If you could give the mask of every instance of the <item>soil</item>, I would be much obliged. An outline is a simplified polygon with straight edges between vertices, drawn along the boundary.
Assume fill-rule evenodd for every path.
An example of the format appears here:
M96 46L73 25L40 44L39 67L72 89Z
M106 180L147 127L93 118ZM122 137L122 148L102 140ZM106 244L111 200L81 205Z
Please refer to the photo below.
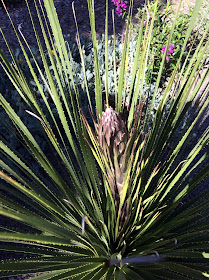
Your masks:
M66 39L74 40L76 33L75 19L74 18L72 9L72 5L74 2L74 6L80 35L91 38L91 36L87 0L54 0L54 2L65 40ZM17 31L19 26L21 26L21 30L30 46L36 45L36 40L28 10L25 0L4 0L7 4L7 9ZM2 5L0 5L0 26L10 46L13 50L19 46L18 40L13 29L9 18ZM96 29L98 35L104 34L105 26L105 18L106 0L94 0L95 4L95 9ZM115 30L117 35L122 36L125 31L125 18L120 17L115 14L114 18L115 24ZM30 6L32 17L34 18L40 36L41 30L38 21L37 13L34 4L34 0L28 0L29 8ZM111 0L109 0L108 9L109 25L108 30L109 34L113 34L112 11L115 7ZM146 0L134 0L133 17L137 14L139 8L143 6ZM0 48L7 54L9 53L2 34L0 32ZM183 12L188 13L188 1L184 0L182 6ZM175 10L181 0L170 0L173 5ZM195 0L189 0L189 6L194 7ZM158 2L167 3L167 0L160 0ZM43 0L38 0L42 3L43 3ZM134 21L137 22L136 18ZM14 3L13 5L9 3Z
M54 2L65 40L66 39L74 40L76 33L75 19L74 18L72 8L72 4L74 3L75 12L79 30L79 34L91 38L91 36L87 0L54 0ZM25 0L4 0L7 5L7 9L17 31L19 26L21 26L21 30L30 46L36 45L36 41L35 36ZM19 45L18 41L9 18L2 5L0 5L0 26L10 46L14 51ZM105 24L105 18L106 0L94 0L95 6L96 29L98 35L104 34ZM115 14L114 20L115 22L115 30L117 35L122 36L125 31L125 18L120 17ZM109 26L108 28L109 34L113 34L112 11L115 7L111 0L109 0L108 8ZM37 13L34 4L34 0L27 0L33 17L37 25L37 29L41 31L38 21ZM143 6L146 0L134 0L133 17L137 14L139 8ZM184 0L182 4L182 8L185 13L189 12L188 3L192 7L194 7L195 0L188 1ZM0 48L3 49L4 53L9 54L8 49L1 33L0 34ZM176 10L180 0L171 0L171 2ZM167 0L160 0L158 2L167 3ZM42 3L43 3L43 0L38 0ZM138 22L135 18L134 22Z
M54 0L55 5L58 16L63 33L65 38L68 39L75 40L76 30L75 22L72 9L72 3L74 2L76 17L79 29L79 34L84 36L91 37L88 9L87 0ZM26 38L29 45L35 45L35 37L32 26L28 11L27 6L24 0L20 0L20 2L15 5L8 6L8 11L16 29L21 24L23 34ZM0 26L8 41L12 49L15 49L19 44L11 25L10 21L3 7L0 7ZM98 35L104 33L105 25L105 18L106 0L95 0L96 29ZM115 19L116 34L120 36L120 35L124 34L125 28L125 19L116 15L115 16L114 21ZM109 34L113 34L112 21L112 11L115 7L113 3L109 0L108 14L109 20ZM143 0L134 0L134 4L133 15L136 15L138 8L143 6L145 1ZM36 23L38 22L37 14L32 0L28 0L32 15ZM0 35L0 47L5 51L3 52L8 53L7 47L1 34ZM162 2L166 2L166 0L161 0ZM40 32L40 28L38 25L38 29Z

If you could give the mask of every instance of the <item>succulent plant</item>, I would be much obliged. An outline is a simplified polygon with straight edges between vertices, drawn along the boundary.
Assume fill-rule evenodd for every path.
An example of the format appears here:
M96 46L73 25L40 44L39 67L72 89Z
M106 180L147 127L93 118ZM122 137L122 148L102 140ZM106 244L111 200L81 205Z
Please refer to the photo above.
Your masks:
M23 258L3 260L0 264L1 276L6 278L31 273L45 273L40 275L35 274L31 276L37 280L59 279L88 280L117 280L190 279L201 280L209 276L209 265L208 261L209 249L208 223L209 209L209 189L200 190L198 185L209 176L208 156L209 128L205 127L195 139L192 138L194 129L204 120L204 114L209 102L208 91L209 85L207 80L208 68L196 83L202 64L206 62L209 52L209 41L205 41L208 29L205 32L186 71L178 69L186 46L186 39L176 66L156 108L155 101L158 96L163 67L174 30L177 14L163 55L156 83L147 86L147 97L143 99L146 82L145 74L147 69L154 19L146 23L145 31L141 23L140 34L137 40L133 58L129 51L131 30L131 13L133 5L131 1L120 61L117 66L115 57L113 64L114 81L113 92L107 77L112 75L108 62L108 20L106 20L105 51L105 60L99 56L100 47L96 38L94 0L88 0L88 5L92 37L94 65L93 63L94 83L90 86L85 67L85 56L78 38L78 46L82 69L82 82L80 86L79 76L62 35L53 0L43 0L36 3L37 13L45 13L39 18L47 52L47 58L37 33L37 41L44 70L43 72L38 63L34 65L21 45L37 90L35 91L25 77L17 60L12 55L12 62L0 51L0 63L16 89L24 103L24 114L40 126L40 133L47 146L47 152L42 148L37 136L9 102L10 97L0 93L0 103L3 113L2 126L10 129L33 160L26 161L22 153L14 149L2 134L0 140L0 215L17 222L18 226L14 228L14 223L4 223L0 232L0 251L11 251L16 255L23 254ZM85 100L92 119L92 126L80 105L80 88L86 93ZM197 0L186 38L189 38L203 0ZM105 86L103 90L100 59L105 62ZM186 114L192 111L184 129L179 131ZM194 97L202 88L200 104ZM42 20L47 15L48 19L45 29ZM145 8L142 17L142 23L148 14ZM156 16L158 0L153 8ZM32 167L33 161L38 165L40 169ZM108 1L106 1L107 13L108 17ZM199 109L194 111L193 104ZM169 101L168 112L166 105Z

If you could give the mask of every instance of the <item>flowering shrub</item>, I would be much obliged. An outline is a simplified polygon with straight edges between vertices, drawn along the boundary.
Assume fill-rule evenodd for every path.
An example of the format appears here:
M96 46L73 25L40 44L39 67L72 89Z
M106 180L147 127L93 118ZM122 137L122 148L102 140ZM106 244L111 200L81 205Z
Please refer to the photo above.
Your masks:
M172 5L168 0L167 5L163 4L158 5L157 10L155 17L153 17L155 3L149 3L144 7L138 10L137 18L140 20L145 10L149 10L149 16L146 20L151 24L152 19L154 18L153 26L152 31L152 38L150 41L149 60L150 62L147 69L146 77L147 83L151 82L156 81L159 71L162 58L162 54L165 52L168 39L171 33L172 25L172 21L171 19L175 17L175 12ZM173 31L171 40L169 41L173 43L169 46L167 54L165 58L167 62L164 66L162 72L162 84L168 78L169 78L172 72L176 68L176 63L179 59L184 42L185 42L186 34L192 15L192 11L190 10L189 14L187 14L180 12L177 17L175 27ZM182 57L181 63L179 67L181 68L188 54L188 62L192 58L197 46L201 40L203 33L207 30L208 24L208 20L199 14L201 20L197 21L197 23L190 35L188 39L184 53ZM137 22L134 26L134 40L137 40L139 33L139 25ZM144 32L142 36L147 36ZM187 67L184 67L185 71L186 71Z
M118 16L122 16L124 13L125 15L125 13L127 6L127 1L119 0L112 0L113 3L116 7L116 13Z

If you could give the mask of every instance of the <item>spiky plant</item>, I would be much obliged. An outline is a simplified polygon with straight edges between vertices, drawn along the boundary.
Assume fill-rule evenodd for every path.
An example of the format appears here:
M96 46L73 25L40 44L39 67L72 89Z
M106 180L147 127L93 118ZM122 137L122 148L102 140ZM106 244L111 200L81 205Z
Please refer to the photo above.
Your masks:
M150 108L141 99L148 63L153 63L148 57L154 17L145 26L141 25L133 64L129 65L129 47L131 31L130 26L132 5L131 1L120 67L119 81L115 80L115 102L110 103L108 92L108 29L108 20L106 11L106 81L105 104L101 88L95 24L94 0L88 0L95 64L95 95L96 111L89 95L87 80L84 74L84 83L94 126L90 126L79 106L78 90L73 82L74 70L71 66L69 54L64 41L54 5L52 0L43 0L46 11L42 8L42 2L34 0L45 44L50 61L50 65L46 58L35 24L29 10L46 76L43 75L37 62L36 66L48 91L53 107L45 95L21 41L21 37L27 42L22 31L15 31L34 80L45 105L41 107L36 96L24 76L11 50L8 46L13 62L9 61L1 51L1 64L16 89L25 103L25 113L41 126L48 145L47 155L43 152L35 137L23 122L1 92L0 103L12 122L7 127L21 142L25 151L31 155L30 162L25 161L24 155L15 151L2 134L0 139L1 158L0 162L1 172L0 214L8 218L8 223L0 228L0 250L13 252L14 259L7 259L0 263L1 277L7 277L35 272L34 279L77 279L81 280L120 279L204 279L209 276L208 252L209 248L208 198L209 190L204 188L201 193L197 187L209 174L208 154L207 145L209 141L208 127L198 136L194 137L194 131L203 119L208 106L208 66L204 71L200 78L196 81L209 52L209 41L205 40L207 29L191 60L185 61L179 72L179 65L199 10L203 1L197 0L181 54L159 104L151 129L147 126L158 90L163 67L178 15L179 7L175 16L165 52L162 60ZM131 66L132 72L130 88L126 88L127 71ZM51 71L52 66L59 90L55 86ZM82 62L83 56L78 33L78 43ZM45 118L44 110L49 111L50 119ZM165 110L168 99L170 108L168 114ZM144 9L141 22L148 16ZM32 167L31 161L36 161L38 165ZM186 63L188 69L182 75ZM155 2L156 14L158 1ZM201 90L201 96L195 98ZM63 90L63 85L69 92Z

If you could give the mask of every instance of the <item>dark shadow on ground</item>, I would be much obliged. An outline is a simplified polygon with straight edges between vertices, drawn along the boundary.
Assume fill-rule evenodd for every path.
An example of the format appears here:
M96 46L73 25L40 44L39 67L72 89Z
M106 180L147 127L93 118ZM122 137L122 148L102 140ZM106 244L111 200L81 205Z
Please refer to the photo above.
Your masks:
M80 34L90 39L91 37L88 8L87 0L54 0L54 2L61 26L65 39L75 40L76 30L75 22L72 9L72 3L74 2L75 11ZM20 0L16 5L9 5L8 10L13 21L15 27L17 28L21 23L22 31L27 40L30 45L35 45L36 41L26 4L24 0ZM0 25L12 49L18 48L19 44L14 32L13 32L11 24L8 17L6 13L2 7L0 7ZM103 34L105 30L106 2L105 0L95 0L95 7L96 29L98 35ZM120 17L114 13L115 19L115 29L117 36L123 34L125 30L125 18ZM109 0L108 14L109 20L109 35L113 34L112 14L112 10L115 10L115 5ZM38 20L36 11L32 0L28 0L32 15L38 28L39 34L41 34L41 30L38 24ZM139 7L143 7L145 2L144 0L134 0L133 17L137 14ZM0 33L0 46L4 51L4 52L8 53L6 45L3 38ZM160 0L160 2L166 3L166 0ZM129 3L130 1L126 1Z
M75 5L76 15L80 33L86 35L90 34L90 28L88 10L87 1L83 0L75 0ZM106 0L95 0L95 10L96 28L97 34L104 34L105 30L106 4ZM63 27L64 34L68 34L68 30L64 28L66 28L73 25L75 28L74 22L72 10L71 6L73 1L69 0L67 10L68 8L68 17L63 17L65 18L60 17L60 22ZM125 27L125 18L119 17L115 12L114 14L115 28L116 34L120 35L120 34L124 33ZM114 34L113 33L112 11L115 10L115 5L109 0L108 13L109 24L108 29L110 35ZM146 2L143 0L134 0L133 17L137 14L138 8L142 8ZM59 6L60 5L65 5L65 3L61 3L59 0L55 1L55 5ZM73 31L71 28L70 32L71 36L75 36L75 29ZM167 0L161 0L162 3L167 3ZM131 1L126 1L129 2Z

